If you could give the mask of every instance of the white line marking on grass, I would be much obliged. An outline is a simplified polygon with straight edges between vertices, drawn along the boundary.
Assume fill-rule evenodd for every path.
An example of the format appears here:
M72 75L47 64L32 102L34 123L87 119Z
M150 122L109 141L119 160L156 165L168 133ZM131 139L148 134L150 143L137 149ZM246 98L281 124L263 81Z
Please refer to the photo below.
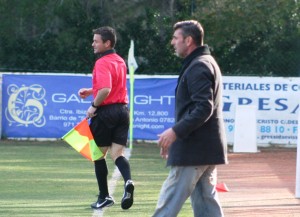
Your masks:
M111 178L108 182L108 189L111 196L113 196L117 183L121 176L119 169L116 166L113 173L113 174ZM94 209L92 217L103 217L103 216L105 209L100 209L98 210ZM125 151L125 157L129 160L131 156L131 150L130 148L126 148Z

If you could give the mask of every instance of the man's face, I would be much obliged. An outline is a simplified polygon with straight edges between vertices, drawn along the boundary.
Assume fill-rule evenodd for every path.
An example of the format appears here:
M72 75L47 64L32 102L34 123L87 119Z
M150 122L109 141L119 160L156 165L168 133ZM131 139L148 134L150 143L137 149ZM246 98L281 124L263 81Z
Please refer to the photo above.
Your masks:
M96 54L105 52L105 51L110 49L109 47L110 41L106 41L105 44L102 39L101 35L98 34L94 34L92 46L94 50L94 54Z
M175 54L179 57L183 58L187 56L187 51L188 49L185 38L183 37L181 29L176 29L174 33L171 41L171 45L173 46L175 50Z

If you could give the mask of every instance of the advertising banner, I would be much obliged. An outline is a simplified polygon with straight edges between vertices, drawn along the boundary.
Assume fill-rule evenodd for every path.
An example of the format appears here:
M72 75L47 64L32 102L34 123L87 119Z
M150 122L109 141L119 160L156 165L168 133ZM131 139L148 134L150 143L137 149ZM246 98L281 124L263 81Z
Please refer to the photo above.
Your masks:
M158 134L162 133L166 129L172 126L175 122L174 113L175 98L175 94L176 79L172 78L157 78L145 79L141 78L135 80L134 96L134 114L133 131L135 139L156 140L158 139Z
M268 144L272 143L277 144L284 144L288 145L297 143L297 120L299 108L300 78L289 78L267 77L224 77L223 82L223 109L224 119L227 130L227 137L229 142L233 142L235 117L235 110L236 106L248 105L256 107L257 129L257 143L264 144ZM247 131L247 127L243 130Z
M3 74L2 79L2 136L10 138L60 138L85 117L86 111L90 104L92 98L80 99L77 94L78 90L83 87L91 87L91 76L80 75L36 74L31 75L25 74ZM223 112L228 142L233 144L235 121L235 107L247 105L256 107L257 139L258 144L297 144L297 136L300 86L300 78L246 77L224 76L223 81ZM151 140L157 140L160 133L174 124L175 89L177 80L177 76L162 77L144 76L136 76L134 87L134 106L133 135L134 139ZM128 80L128 91L130 91L129 78Z
M2 137L27 138L60 138L85 117L86 110L90 104L91 97L85 100L78 97L77 92L81 87L91 87L91 77L85 76L70 76L48 75L23 75L3 74L2 117Z
M79 89L83 87L91 87L91 76L49 75L25 75L3 74L3 87L2 114L3 137L22 138L60 138L80 121L85 118L86 112L92 100L92 96L84 100L77 95ZM151 78L147 79L135 79L134 92L135 97L134 102L134 139L156 140L159 133L174 123L174 78ZM128 91L130 91L128 79Z

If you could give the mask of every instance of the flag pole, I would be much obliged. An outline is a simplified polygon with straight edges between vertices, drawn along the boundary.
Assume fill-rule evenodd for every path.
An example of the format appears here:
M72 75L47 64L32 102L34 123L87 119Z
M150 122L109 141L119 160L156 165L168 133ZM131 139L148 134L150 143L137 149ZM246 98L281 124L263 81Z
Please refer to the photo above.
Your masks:
M133 121L134 105L134 70L133 66L131 66L129 67L130 77L130 120L129 139L130 143L129 146L131 150L133 146Z
M130 86L130 114L129 133L129 148L132 149L133 147L133 126L134 102L134 73L138 66L134 57L134 44L133 40L131 40L130 45L128 57L129 76Z

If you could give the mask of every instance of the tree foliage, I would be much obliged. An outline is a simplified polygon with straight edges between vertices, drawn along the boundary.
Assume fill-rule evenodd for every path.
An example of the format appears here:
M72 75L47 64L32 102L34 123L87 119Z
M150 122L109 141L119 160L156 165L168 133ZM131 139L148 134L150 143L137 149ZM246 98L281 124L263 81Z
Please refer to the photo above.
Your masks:
M108 25L116 28L118 35L117 50L126 60L131 38L135 43L135 55L139 66L137 74L177 74L182 61L174 55L170 42L173 32L172 27L175 22L186 19L197 19L203 24L205 31L205 43L209 44L222 69L223 73L229 75L299 76L300 72L300 9L298 0L211 0L207 1L199 0L172 0L166 1L148 0L37 0L0 0L0 25L2 33L0 37L0 70L5 71L66 72L89 73L93 67L94 57L91 46L92 40L92 30L100 26Z
M214 46L216 54L225 73L241 74L245 73L263 75L288 75L293 76L298 75L300 68L299 62L300 56L300 38L299 32L300 28L299 3L293 0L266 0L262 1L258 0L247 1L233 0L228 0L222 2L217 0L213 1L208 1L212 4L201 7L197 14L202 16L208 33L209 41ZM207 7L214 8L214 10L206 10Z

